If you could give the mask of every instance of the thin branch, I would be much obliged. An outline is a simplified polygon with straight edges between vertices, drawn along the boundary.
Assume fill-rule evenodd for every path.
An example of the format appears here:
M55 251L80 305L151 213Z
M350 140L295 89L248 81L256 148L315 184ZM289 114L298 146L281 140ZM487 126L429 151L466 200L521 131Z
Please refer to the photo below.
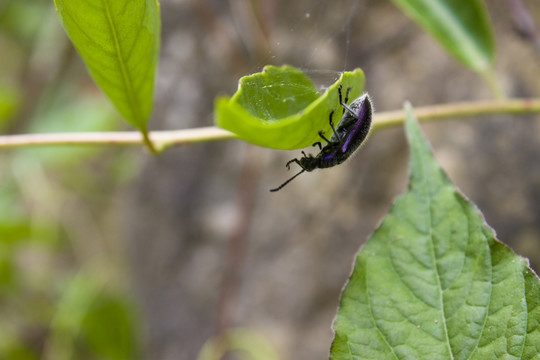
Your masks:
M0 136L0 149L50 145L67 145L71 146L90 145L102 145L130 146L144 144L144 140L139 132L90 132L88 133L62 133L7 135ZM540 113L540 98L534 99L516 99L500 101L488 101L457 103L414 108L414 112L420 121L431 121L452 118L459 118L499 114L521 114ZM216 127L203 127L191 129L166 131L153 131L149 133L149 137L154 145L157 152L162 152L170 147L205 142L226 140L236 138L235 134ZM403 123L405 115L403 110L375 114L372 128L373 132L390 127L394 127Z
M498 101L489 101L465 102L412 108L419 121L424 122L454 118L459 118L507 114L525 114L540 113L540 98L532 99L513 99ZM404 110L393 111L375 114L372 129L375 132L390 127L394 127L403 124L405 118L405 114Z
M51 145L60 145L79 146L92 145L139 146L145 143L143 137L139 132L132 131L130 132L96 132L74 133L48 133L32 134L10 135L0 136L0 149L5 148L12 148ZM225 130L215 127L200 127L202 128L168 131L153 131L149 133L149 137L156 148L157 152L161 152L170 146L179 145L184 145L203 142L225 140L235 138L235 135Z

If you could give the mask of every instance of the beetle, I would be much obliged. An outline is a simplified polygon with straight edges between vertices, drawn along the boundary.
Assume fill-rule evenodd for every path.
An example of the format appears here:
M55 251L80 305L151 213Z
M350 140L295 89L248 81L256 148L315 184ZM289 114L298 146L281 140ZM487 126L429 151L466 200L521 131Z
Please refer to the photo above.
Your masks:
M343 108L343 115L336 128L333 123L334 109L329 113L329 123L333 133L329 140L322 131L318 131L319 137L327 143L323 148L321 142L314 143L313 146L319 146L320 152L315 156L302 151L303 157L299 159L293 159L287 162L286 166L289 171L292 163L298 164L302 170L278 187L270 190L272 192L278 191L302 173L306 171L310 172L319 168L328 168L342 163L350 157L366 138L371 127L373 108L371 99L367 93L356 99L349 105L347 105L350 88L348 87L344 102L342 99L342 87L340 86L338 90L340 104Z

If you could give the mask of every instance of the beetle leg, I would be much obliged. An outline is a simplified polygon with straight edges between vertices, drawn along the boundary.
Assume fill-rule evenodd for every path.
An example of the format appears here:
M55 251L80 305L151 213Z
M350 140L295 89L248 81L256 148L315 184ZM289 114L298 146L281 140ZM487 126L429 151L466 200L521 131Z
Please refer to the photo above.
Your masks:
M346 92L344 101L343 102L342 90L342 86L340 85L338 89L339 101L340 105L347 104L349 99L349 95L351 90L351 87L348 87ZM344 114L346 109L348 110L344 105L343 114Z
M319 131L319 136L325 141L330 144L331 142L330 140L325 137L322 131ZM322 151L322 148L321 149Z
M329 118L329 123L331 127L334 134L338 140L339 143L343 142L340 136L339 133L336 132L333 121L333 116L334 112L333 109L330 113ZM320 131L319 134L323 139L329 143L332 143L324 137L322 135Z
M349 99L349 94L351 90L351 87L348 87L346 92L345 99L344 103L347 104Z
M345 103L341 103L341 105L344 109L344 111L347 110L354 118L359 119L359 115L351 108L346 104Z
M289 169L290 171L290 164L295 162L296 163L301 167L303 168L298 159L294 158L296 159L293 159L287 162L286 166L288 171Z
M322 150L322 146L321 142L315 142L315 143L311 145L314 146L318 146L320 150ZM320 131L319 134L320 135L323 133Z

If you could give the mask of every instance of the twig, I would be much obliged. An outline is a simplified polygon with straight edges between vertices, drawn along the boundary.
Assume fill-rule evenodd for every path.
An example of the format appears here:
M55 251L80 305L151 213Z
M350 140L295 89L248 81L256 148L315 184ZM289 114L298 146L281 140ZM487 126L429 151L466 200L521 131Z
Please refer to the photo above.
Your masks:
M110 145L123 146L144 144L143 138L139 132L90 132L88 133L52 133L9 135L0 136L0 149L50 145L67 145L71 146L90 145ZM499 101L488 101L455 103L414 108L414 112L420 121L431 121L452 118L458 118L500 114L517 114L540 113L540 98L533 99L515 99ZM205 142L226 140L236 138L235 134L216 127L204 127L191 129L166 131L153 131L149 133L149 137L154 145L157 152L162 152L170 147ZM396 111L379 113L374 116L372 131L375 132L385 128L397 126L403 123L405 115L404 111Z
M5 148L12 148L51 145L63 145L76 146L95 145L138 146L144 144L143 136L138 132L132 131L130 132L96 132L74 133L51 133L8 135L0 136L0 149ZM171 146L176 145L184 145L196 143L223 140L235 138L235 135L225 130L215 127L201 127L201 128L167 131L153 131L149 133L149 137L154 145L157 151L161 152Z
M473 117L477 116L509 114L521 114L540 113L540 99L512 99L500 101L489 101L467 102L429 106L413 108L415 116L422 122L441 120L451 118ZM372 127L373 132L390 127L394 127L403 124L405 117L405 113L402 109L397 111L379 113L375 115Z

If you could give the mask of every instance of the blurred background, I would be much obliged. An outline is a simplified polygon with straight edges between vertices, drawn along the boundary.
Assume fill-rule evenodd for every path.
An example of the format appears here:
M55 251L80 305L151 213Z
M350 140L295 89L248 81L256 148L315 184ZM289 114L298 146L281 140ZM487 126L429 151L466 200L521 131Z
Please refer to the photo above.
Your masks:
M274 151L231 140L172 149L155 158L141 148L97 147L32 148L0 151L0 359L213 359L211 345L237 347L256 354L253 359L327 359L332 337L331 324L355 254L391 206L394 198L407 189L407 147L401 127L375 133L359 153L341 167L304 174L278 193L268 192L290 176L283 165L300 152ZM213 125L213 101L217 95L234 93L239 77L261 70L266 64L289 64L303 69L322 88L333 83L341 71L361 67L366 75L366 86L378 112L399 109L407 99L415 106L492 98L488 86L476 75L462 67L387 0L290 1L270 0L161 0L162 46L151 128L165 130ZM49 132L126 130L121 119L90 78L60 25L51 0L0 0L0 134ZM423 125L438 160L460 189L479 206L498 237L540 270L540 118L536 116L492 116L475 119L453 120ZM498 77L508 97L540 97L540 45L538 35L529 31L519 5L525 5L536 23L540 22L539 1L487 1L495 29Z

